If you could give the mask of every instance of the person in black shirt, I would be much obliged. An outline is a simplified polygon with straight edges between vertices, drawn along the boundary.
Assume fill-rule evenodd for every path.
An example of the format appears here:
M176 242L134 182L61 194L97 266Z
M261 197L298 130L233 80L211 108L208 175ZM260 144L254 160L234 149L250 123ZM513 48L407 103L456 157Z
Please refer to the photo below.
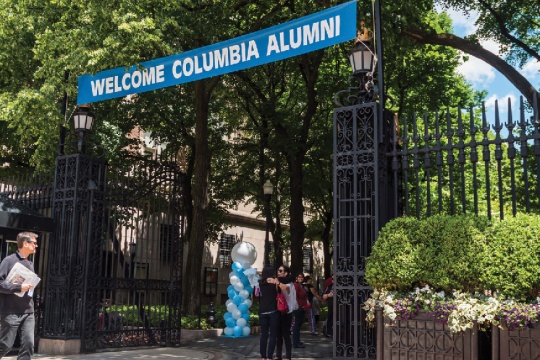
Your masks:
M34 328L35 324L33 299L28 293L32 286L28 284L21 283L16 281L7 283L6 278L15 264L19 263L34 273L33 263L27 257L36 252L37 244L37 234L29 232L22 232L17 235L17 243L18 251L4 258L0 265L0 359L11 350L18 331L20 333L21 345L18 355L18 360L28 360L32 358L34 351ZM25 293L22 297L17 296L16 293Z
M260 353L263 360L273 359L277 336L278 318L276 299L277 295L277 287L274 281L275 272L274 267L270 265L266 265L263 269L261 278L259 282L259 292L260 296L259 303L259 320L261 329L260 346Z
M309 275L304 277L304 283L303 285L306 290L308 300L311 305L306 311L306 315L310 326L311 334L315 336L319 335L317 330L314 312L315 307L315 303L313 299L316 297L319 302L323 302L312 284L312 279Z

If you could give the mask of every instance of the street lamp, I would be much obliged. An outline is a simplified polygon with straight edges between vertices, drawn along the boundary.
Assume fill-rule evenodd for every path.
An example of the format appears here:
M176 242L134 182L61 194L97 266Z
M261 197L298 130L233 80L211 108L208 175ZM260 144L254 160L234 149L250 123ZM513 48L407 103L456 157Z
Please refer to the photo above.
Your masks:
M357 79L360 85L360 91L364 93L364 97L369 101L373 100L374 92L373 77L374 65L377 59L370 45L372 34L366 27L365 29L363 22L361 24L361 28L358 32L354 47L348 54L350 63L352 68L352 76Z
M263 186L263 190L265 202L266 214L266 230L265 239L264 262L266 266L270 263L269 258L269 235L270 215L271 217L270 210L270 202L273 191L273 185L268 179Z
M371 41L373 37L373 32L369 30L364 26L364 22L361 22L360 29L357 33L355 40L353 49L349 51L348 56L352 71L352 76L349 81L354 84L346 90L338 91L334 97L334 103L339 106L367 103L374 101L379 94L378 88L374 83L374 79L373 75L375 71L375 67L378 58L371 46Z
M90 110L90 105L81 105L77 110L73 116L74 128L77 133L79 137L77 147L79 153L84 152L84 140L85 134L91 132L94 119L94 117Z
M353 76L363 76L368 73L372 73L373 69L373 62L374 58L373 53L368 44L369 40L360 40L364 37L359 30L358 36L355 42L355 46L349 53L349 58L350 62L353 72Z

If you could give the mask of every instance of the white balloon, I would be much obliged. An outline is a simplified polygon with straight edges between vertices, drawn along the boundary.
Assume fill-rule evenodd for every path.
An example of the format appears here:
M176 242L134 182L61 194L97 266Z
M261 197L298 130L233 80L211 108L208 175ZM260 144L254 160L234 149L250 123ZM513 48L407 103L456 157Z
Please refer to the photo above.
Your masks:
M247 336L250 335L250 327L246 327L248 326L242 328L243 334L243 336Z
M239 294L245 301L249 296L249 292L246 290L241 290L239 293Z
M242 267L246 270L250 268L252 264L253 263L246 262L244 263L243 263Z
M225 335L229 336L233 335L233 329L229 327L226 327L224 330Z
M233 311L232 314L233 319L237 320L241 318L242 317L242 313L237 309Z
M225 303L226 307L231 303L232 303L234 302L230 299L228 299Z
M236 275L237 274L233 271L229 273L229 278L231 278L231 277Z
M250 299L246 299L244 302L248 307L248 309L251 308L252 304L252 301Z
M246 326L247 322L246 319L245 319L241 317L242 318L237 319L236 324L238 326L242 327Z
M237 306L232 302L230 303L226 306L226 307L229 313L234 314L234 311L237 311Z
M233 286L239 282L240 282L240 280L238 276L234 275L235 276L230 277L230 282L232 286L233 284Z
M254 263L257 257L257 253L256 249L254 245L248 242L240 242L235 245L231 251L231 257L233 261L241 263L244 267L247 262L251 265Z
M233 285L235 290L239 292L243 290L244 288L244 286L242 282L240 281L238 282Z

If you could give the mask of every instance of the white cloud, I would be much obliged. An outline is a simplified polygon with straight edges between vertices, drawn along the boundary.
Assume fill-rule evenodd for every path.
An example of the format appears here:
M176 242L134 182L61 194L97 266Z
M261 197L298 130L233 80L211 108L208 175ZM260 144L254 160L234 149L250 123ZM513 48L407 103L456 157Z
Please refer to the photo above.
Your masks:
M461 11L453 9L448 9L446 11L452 20L453 27L455 32L460 36L465 36L470 35L476 32L477 27L475 23L479 16L478 12L475 11L468 14L466 14Z
M465 62L458 67L457 72L462 75L463 75L466 81L473 84L473 86L477 86L485 88L495 79L496 74L494 69L483 61L477 58L470 56L468 61Z
M519 108L518 98L514 92L510 92L505 95L501 96L496 94L492 95L485 100L486 111L487 110L494 113L495 106L495 102L497 99L498 103L499 115L502 116L504 115L504 118L501 118L501 121L506 121L508 112L508 99L510 99L512 105L512 109L515 114L515 110ZM515 117L513 121L516 121Z
M477 58L469 55L469 60L463 63L458 67L457 72L463 75L467 81L473 84L473 86L486 88L495 79L496 75L495 69L492 66ZM500 56L499 51L499 44L492 40L480 41L481 46L491 52Z
M536 60L530 60L523 66L522 70L522 74L528 79L534 79L539 75L540 69L540 62Z

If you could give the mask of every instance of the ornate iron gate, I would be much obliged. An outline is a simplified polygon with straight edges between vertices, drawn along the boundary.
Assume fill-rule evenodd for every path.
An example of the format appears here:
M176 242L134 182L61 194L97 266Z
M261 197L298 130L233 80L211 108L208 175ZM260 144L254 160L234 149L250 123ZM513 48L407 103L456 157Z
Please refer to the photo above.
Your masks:
M173 346L179 345L180 333L182 254L181 236L183 232L182 204L180 187L182 174L174 160L168 161L141 160L109 175L108 179L103 240L100 245L101 270L95 290L99 295L99 311L92 314L97 321L96 326L90 329L85 337L85 350L124 346L161 345Z
M42 341L59 340L80 342L81 352L89 352L101 349L134 346L178 346L180 339L181 282L183 217L180 186L182 173L174 160L142 159L109 169L108 176L104 160L84 154L58 156L52 200L52 215L55 220L55 230L47 250L45 295L41 302L44 306L41 329Z

